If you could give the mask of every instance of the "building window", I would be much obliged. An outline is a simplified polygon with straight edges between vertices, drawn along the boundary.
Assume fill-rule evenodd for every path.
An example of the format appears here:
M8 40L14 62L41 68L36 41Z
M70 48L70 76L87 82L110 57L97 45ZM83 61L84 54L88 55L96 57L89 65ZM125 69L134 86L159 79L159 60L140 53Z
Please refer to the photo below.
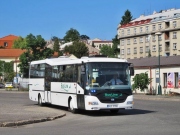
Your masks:
M134 54L137 54L137 48L134 48Z
M127 39L127 43L129 46L130 42L130 39Z
M178 80L179 82L178 76L178 72L175 72L175 88L178 88L179 86Z
M144 32L143 31L143 28L141 26L140 28L140 33Z
M149 51L149 46L146 46L146 53L150 52Z
M143 53L143 47L140 47L140 53Z
M177 37L177 32L173 32L173 39L176 39Z
M121 49L121 54L124 55L124 49Z
M149 26L146 26L146 32L150 31L149 30Z
M156 30L156 26L154 24L152 27L153 32L154 31Z
M155 42L156 40L156 36L154 35L152 35L152 41Z
M173 54L173 56L176 56L178 54Z
M150 41L149 40L149 36L146 36L146 42Z
M130 48L127 49L127 53L129 56L130 52Z
M159 30L162 29L162 25L160 24L158 24L158 28Z
M167 73L163 73L163 84L164 86L162 87L167 88Z
M177 48L177 43L173 43L173 50L176 50Z
M124 45L124 40L121 40L121 45Z
M162 35L158 35L158 40L161 41L162 39Z
M130 35L130 29L128 29L127 32L128 35Z
M176 21L173 21L173 27L175 28L177 25Z
M137 42L136 38L134 38L134 44L138 43Z
M156 45L153 45L152 47L152 51L155 52L156 50Z
M122 36L124 36L124 30L122 30Z
M143 43L143 37L140 37L140 43Z
M8 45L8 43L6 42L4 42L4 47L7 47Z
M134 34L136 34L136 28L134 28Z

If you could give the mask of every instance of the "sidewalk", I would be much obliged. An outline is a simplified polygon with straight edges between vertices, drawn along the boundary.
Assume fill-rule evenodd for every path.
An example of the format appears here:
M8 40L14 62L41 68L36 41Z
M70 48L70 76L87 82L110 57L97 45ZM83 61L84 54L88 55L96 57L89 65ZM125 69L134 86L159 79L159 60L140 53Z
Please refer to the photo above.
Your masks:
M154 100L167 101L180 101L180 96L172 96L158 95L152 95L138 94L134 94L133 97L134 95L134 99L150 100Z
M21 91L14 91L16 90L11 91L7 91L0 89L1 98L0 99L0 127L6 127L19 126L27 124L37 123L42 122L54 120L58 118L60 118L66 115L65 111L63 109L65 108L60 108L56 106L45 106L39 107L41 106L37 105L37 102L30 101L27 96L28 96L28 92L26 90L25 92ZM8 98L3 98L3 96L7 97ZM8 97L6 96L9 95ZM22 95L22 100L21 98Z

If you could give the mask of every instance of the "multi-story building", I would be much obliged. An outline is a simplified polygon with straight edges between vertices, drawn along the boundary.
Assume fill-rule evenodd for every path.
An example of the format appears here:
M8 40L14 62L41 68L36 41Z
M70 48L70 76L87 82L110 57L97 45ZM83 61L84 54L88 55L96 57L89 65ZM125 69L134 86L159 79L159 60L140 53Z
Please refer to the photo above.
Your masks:
M107 45L105 46L110 46L112 49L112 46L113 44L111 40L101 40L97 38L94 39L89 41L89 43L90 45L95 47L95 48L99 50L102 48L100 47Z
M151 15L146 16L142 15L138 18L134 20L127 24L121 25L119 25L117 30L118 34L118 38L120 39L120 57L126 59L130 59L141 58L151 56L151 57L164 56L169 56L180 55L180 9L168 9L170 10L165 10L158 13L155 12Z

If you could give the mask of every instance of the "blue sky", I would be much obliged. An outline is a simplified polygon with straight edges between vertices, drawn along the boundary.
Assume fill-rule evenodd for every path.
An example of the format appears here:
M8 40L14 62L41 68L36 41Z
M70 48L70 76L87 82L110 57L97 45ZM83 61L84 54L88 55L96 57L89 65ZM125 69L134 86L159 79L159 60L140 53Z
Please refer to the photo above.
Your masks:
M49 40L52 36L56 36L60 38L64 37L66 32L71 28L78 30L81 35L85 34L91 38L99 38L103 40L111 40L116 35L117 31L117 27L124 13L127 9L131 11L133 18L138 18L142 14L146 15L151 14L154 10L158 11L171 8L180 8L180 0L0 0L0 37L2 37L11 34L24 37L31 33L34 35L42 35L43 39Z

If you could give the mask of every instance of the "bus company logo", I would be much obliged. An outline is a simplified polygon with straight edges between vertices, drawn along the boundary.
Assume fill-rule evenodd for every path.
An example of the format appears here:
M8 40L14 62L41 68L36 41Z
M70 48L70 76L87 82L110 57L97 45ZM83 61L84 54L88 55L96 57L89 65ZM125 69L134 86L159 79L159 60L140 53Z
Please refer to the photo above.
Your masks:
M113 93L105 93L104 97L105 96L107 98L117 98L121 96L123 96L121 92L121 94Z
M62 89L67 92L69 91L70 88L71 90L71 84L65 84L61 83L61 89Z

